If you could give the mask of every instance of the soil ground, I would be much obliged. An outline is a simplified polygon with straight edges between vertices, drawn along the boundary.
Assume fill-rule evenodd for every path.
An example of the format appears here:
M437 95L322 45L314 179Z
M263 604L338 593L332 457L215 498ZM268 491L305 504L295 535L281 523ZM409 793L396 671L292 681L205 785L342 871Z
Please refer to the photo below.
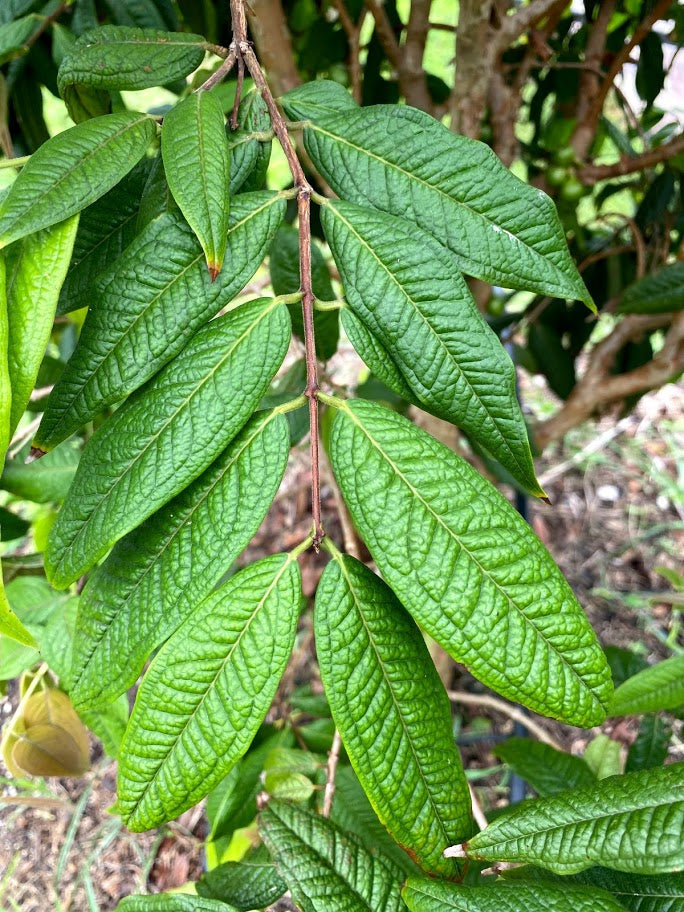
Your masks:
M565 573L604 645L627 647L654 661L684 649L678 627L683 599L657 571L660 566L682 571L681 556L684 551L684 395L681 387L671 386L643 398L632 415L616 424L615 416L575 430L538 460L538 471L553 504L529 503L529 520ZM127 893L169 890L199 876L202 866L201 844L204 822L201 805L162 831L139 835L128 834L106 810L115 800L115 766L94 743L92 770L82 779L6 784L4 804L0 815L0 902L2 909L29 912L108 912ZM295 450L279 497L241 562L294 546L307 535L310 524L306 447ZM495 770L474 783L485 811L507 799L490 747L495 736L512 732L509 719L486 710L455 708L462 714L463 754L469 769ZM545 720L539 722L572 752L580 752L592 734ZM310 637L305 636L287 680L294 681L314 670ZM306 595L313 593L323 562L311 553L301 559ZM547 409L548 395L528 380L522 394L533 412ZM636 725L630 720L602 729L626 745L635 737ZM337 516L332 485L323 483L324 516ZM671 759L684 760L681 723L675 723ZM454 682L460 689L472 689L473 681L463 674ZM0 706L3 719L13 711L11 695ZM338 542L342 537L332 518L327 528Z

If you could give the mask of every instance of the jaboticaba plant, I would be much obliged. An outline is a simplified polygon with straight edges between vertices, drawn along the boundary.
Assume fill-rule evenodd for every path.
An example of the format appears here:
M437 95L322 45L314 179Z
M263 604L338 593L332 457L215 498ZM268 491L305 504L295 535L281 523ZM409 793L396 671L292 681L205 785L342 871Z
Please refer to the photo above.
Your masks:
M426 646L425 633L485 686L535 712L587 729L614 715L674 708L684 703L682 657L630 677L615 693L606 657L570 587L536 535L493 485L462 458L386 404L345 396L330 381L324 362L336 351L340 325L369 369L395 396L453 424L524 492L543 499L516 393L514 364L477 308L463 275L596 308L572 260L552 199L512 175L486 145L453 133L420 109L396 104L359 107L344 86L325 80L308 82L275 101L247 36L244 0L232 0L233 43L219 48L198 35L120 25L97 26L64 45L57 85L75 125L42 143L23 164L0 207L2 440L3 453L31 396L55 318L88 307L78 341L52 390L33 440L33 457L49 453L89 423L92 430L48 540L44 565L51 587L73 593L71 660L57 671L61 688L81 714L114 705L145 669L119 751L117 812L133 832L161 826L208 795L214 837L224 837L253 820L259 790L261 845L248 851L251 893L244 894L244 867L200 882L197 896L131 897L121 909L208 910L261 908L288 891L302 910L577 912L684 910L684 767L634 760L628 773L599 780L585 762L542 744L504 744L512 765L524 763L541 796L510 809L479 830L452 729L449 701ZM298 556L311 547L327 558L313 608L317 661L335 733L324 793L315 788L322 746L263 723L293 649L303 600ZM312 529L299 546L229 573L267 513L282 480L290 448L310 434ZM321 439L353 525L344 543L327 535L320 493ZM125 108L119 93L180 82L178 103L158 114ZM280 144L291 173L291 189L263 190L273 142ZM273 295L233 303L269 254ZM303 342L305 362L272 387L295 333ZM20 770L31 728L24 723L6 740L7 756ZM1 632L31 646L34 634L4 605ZM184 81L209 52L224 59L194 91ZM333 285L321 247L310 237L313 205L337 270ZM240 78L227 124L223 80L235 67ZM366 544L374 569L359 561L355 534ZM284 225L288 205L296 206L297 231ZM348 806L335 814L334 786Z

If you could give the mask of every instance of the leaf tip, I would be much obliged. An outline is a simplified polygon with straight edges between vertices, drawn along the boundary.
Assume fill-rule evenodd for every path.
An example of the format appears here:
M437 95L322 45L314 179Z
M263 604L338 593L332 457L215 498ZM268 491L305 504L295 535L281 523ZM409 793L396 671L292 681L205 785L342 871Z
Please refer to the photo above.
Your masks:
M36 445L32 445L29 454L24 462L27 464L31 463L47 455L47 451Z
M221 264L216 262L207 262L208 268L212 284L215 281L219 274L221 269Z

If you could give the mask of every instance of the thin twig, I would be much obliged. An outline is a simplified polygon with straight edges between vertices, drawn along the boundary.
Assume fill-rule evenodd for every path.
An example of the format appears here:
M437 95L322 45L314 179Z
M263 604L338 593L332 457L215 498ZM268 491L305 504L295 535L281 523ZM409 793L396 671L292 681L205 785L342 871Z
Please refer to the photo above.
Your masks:
M238 70L235 96L232 110L230 118L230 127L234 133L238 128L238 115L242 92L244 76L244 61L240 54L237 60Z
M656 165L678 155L684 151L684 135L680 135L674 139L655 148L636 156L624 157L614 164L604 165L587 165L577 171L577 177L583 184L593 184L614 177L624 176Z
M341 746L341 737L339 732L336 728L326 768L326 780L322 816L327 817L330 815L336 787L335 782L336 771L339 759L339 754Z
M221 82L230 72L235 64L237 57L235 48L231 46L228 55L222 63L210 77L195 90L196 92L203 91L208 91Z
M352 91L352 96L359 105L362 99L362 69L360 61L360 36L367 12L365 8L361 10L361 15L358 23L354 23L343 0L332 0L338 13L340 22L347 37L349 48L349 67Z
M471 799L473 818L482 831L487 828L488 822L478 798L471 783L468 784Z
M543 487L563 475L568 471L582 463L587 457L601 450L614 439L629 429L634 423L634 419L630 416L623 419L597 437L593 438L589 443L570 458L556 465L551 469L538 477L539 484Z
M40 37L47 29L51 25L64 13L71 8L71 3L62 2L52 13L45 17L34 33L29 37L25 43L26 48L31 48L37 42Z
M486 694L473 694L468 692L451 690L446 692L451 702L486 707L505 714L514 721L520 722L542 742L560 751L564 750L562 746L538 723L518 708L496 697Z

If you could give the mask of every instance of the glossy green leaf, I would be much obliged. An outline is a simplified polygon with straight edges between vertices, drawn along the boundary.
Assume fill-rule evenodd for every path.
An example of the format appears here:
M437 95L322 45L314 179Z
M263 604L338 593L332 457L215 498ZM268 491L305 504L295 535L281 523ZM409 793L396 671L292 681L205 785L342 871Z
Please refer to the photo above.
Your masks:
M0 248L20 238L61 221L75 214L101 197L123 178L142 157L156 133L155 122L147 116L131 112L123 112L93 119L87 123L79 124L51 138L34 153L19 174L0 208Z
M321 219L343 282L349 306L390 353L413 392L427 409L453 422L484 445L529 492L544 495L536 481L527 432L515 393L515 372L513 363L490 328L484 322L461 275L455 270L449 253L433 238L409 222L381 212L339 202L331 202L322 208Z
M239 130L229 133L229 144L231 151L230 168L230 191L233 195L238 189L249 190L260 190L264 182L271 155L272 141L253 138L254 133L268 133L273 130L266 105L258 91L254 90L242 97L238 112Z
M0 488L9 492L16 497L36 503L48 503L63 501L74 477L80 456L80 449L71 442L66 442L40 459L27 464L20 458L8 460L0 477Z
M72 673L71 695L76 707L93 707L110 700L133 684L150 654L178 627L196 604L208 594L257 531L279 487L286 466L289 449L289 430L284 416L271 412L258 412L228 448L195 482L117 544L103 565L93 572L81 596Z
M290 889L293 899L304 912L404 912L405 907L400 895L403 872L386 858L369 852L356 837L342 832L331 822L300 807L271 802L261 814L259 820L260 833L276 862L277 869Z
M391 390L406 401L420 406L419 401L408 384L396 362L390 353L351 310L345 307L341 314L341 321L345 332L354 348L375 376Z
M210 274L214 279L221 269L226 247L226 236L228 228L230 156L222 107L216 96L210 92L200 91L187 97L165 115L161 135L161 150L166 177L171 191L185 218L195 233L203 249Z
M264 908L279 899L287 890L286 884L278 874L266 847L261 845L253 849L250 849L240 861L224 863L205 873L196 885L197 892L201 896L227 902L244 912L257 908Z
M12 411L12 395L9 359L9 322L8 303L6 291L6 272L5 255L0 252L0 461L4 462L6 452L11 439L10 426Z
M31 36L39 28L43 21L43 17L32 14L0 26L0 65L28 53L29 47L26 42Z
M607 868L595 867L576 875L573 879L579 883L597 886L609 891L620 903L622 907L633 912L684 912L684 873L650 875L629 874L611 870Z
M236 908L221 901L190 895L165 893L145 896L132 895L123 899L116 908L116 912L237 912Z
M573 886L513 883L496 883L483 886L467 886L410 878L401 893L411 912L446 912L453 909L462 912L623 912L623 907L612 897L602 890Z
M681 261L665 267L654 273L646 276L633 284L626 289L619 304L618 311L622 313L652 314L678 311L684 308L684 262Z
M388 587L359 561L338 552L326 567L317 590L314 618L318 662L326 694L348 755L374 809L394 838L427 870L455 875L455 864L442 856L443 850L473 831L469 792L453 736L449 703L420 631Z
M158 652L141 684L122 748L118 779L119 808L124 821L133 832L151 828L173 819L208 793L247 750L270 705L293 646L302 595L299 569L295 555L277 554L246 567L204 601Z
M7 307L9 322L8 362L12 396L9 430L11 435L18 424L29 401L52 330L60 288L66 274L72 251L78 223L78 215L58 224L30 235L6 252L7 274Z
M553 797L523 803L512 808L466 844L465 849L471 858L494 861L529 862L558 873L573 874L594 865L603 865L620 871L649 874L679 870L684 863L684 843L681 838L684 821L684 763L612 777L591 786Z
M527 738L513 737L494 747L495 754L502 759L542 797L553 795L565 790L595 783L595 777L585 762L580 758L557 750L543 743Z
M76 350L51 395L34 445L48 450L111 404L123 399L181 351L200 326L227 304L258 269L285 210L285 201L272 192L237 196L232 207L225 268L214 283L207 272L202 251L191 229L178 213L167 213L151 223L124 252L120 259L95 282L94 295Z
M299 235L297 230L289 226L282 226L276 234L269 253L269 264L272 286L276 294L290 294L298 291L300 287L299 262ZM317 355L322 360L327 361L336 353L339 339L339 316L337 311L318 311L314 312L314 329ZM321 300L331 300L334 296L327 263L316 242L311 244L311 276L314 295ZM301 303L296 303L289 306L294 332L300 339L304 339L304 330Z
M584 752L583 759L598 780L617 775L622 772L621 744L601 732L589 742Z
M128 694L123 694L113 702L106 706L96 710L80 711L79 715L87 726L100 740L106 753L114 759L118 759L129 716Z
M643 718L636 738L628 752L625 765L625 772L657 768L663 764L668 754L672 730L671 725L658 715L652 714Z
M684 656L676 656L649 667L629 678L615 690L614 698L610 708L610 715L615 716L628 715L674 709L684 705Z
M237 308L199 331L180 354L124 405L93 435L84 452L74 481L52 530L46 555L46 569L53 584L62 589L78 578L109 550L114 543L186 487L225 449L253 412L284 357L289 344L290 327L287 309L275 299L257 299Z
M198 67L204 58L205 42L200 36L186 33L165 32L152 29L108 25L83 33L60 65L58 76L58 88L74 121L81 121L92 115L104 113L110 108L108 90L137 90L165 84L187 75Z
M6 542L21 538L25 536L29 530L31 525L29 521L24 519L12 511L0 506L0 541Z
M295 90L281 99L288 115L312 120L304 133L305 146L320 173L341 198L360 204L370 203L380 210L410 218L452 251L459 269L493 284L532 290L542 294L581 300L593 308L593 302L572 261L553 201L541 191L521 181L508 171L486 145L455 134L426 113L407 106L379 105L363 108L346 107L334 113L311 100L311 87L307 87L308 101L301 90ZM321 82L315 84L322 96L327 90Z
M26 646L35 646L35 641L32 635L24 626L9 605L2 580L1 571L0 567L0 635L9 637L17 642Z
M301 120L316 120L325 115L332 115L345 111L353 112L359 109L348 90L339 83L331 80L315 80L304 84L282 97L281 101L289 116Z
M334 471L356 525L386 581L417 621L458 661L466 665L472 674L500 693L537 711L576 725L589 726L602 722L612 691L609 669L592 629L555 563L526 523L496 489L461 458L406 419L375 404L356 400L341 405L333 424L330 447Z
M76 236L70 267L60 293L57 312L63 314L90 305L93 299L92 285L95 279L118 259L137 234L137 221L142 195L150 168L147 160L143 160L112 189L101 198L82 211Z

